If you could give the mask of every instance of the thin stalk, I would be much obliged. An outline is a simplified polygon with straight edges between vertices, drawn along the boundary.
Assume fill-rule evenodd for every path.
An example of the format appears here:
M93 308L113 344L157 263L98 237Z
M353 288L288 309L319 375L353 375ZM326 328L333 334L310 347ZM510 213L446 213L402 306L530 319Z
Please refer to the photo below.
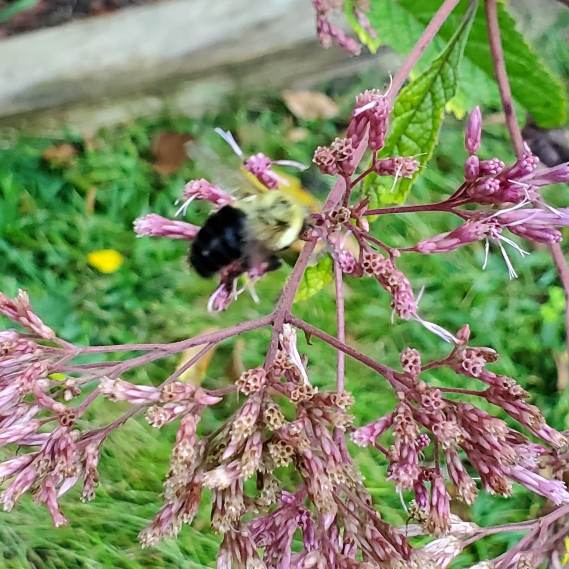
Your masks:
M336 313L337 335L337 340L345 344L345 311L343 289L343 274L339 263L335 259L334 264L335 292L336 296ZM345 355L343 351L337 349L337 367L336 390L339 392L344 391L345 365Z
M511 141L517 157L520 158L524 152L523 138L515 115L511 90L506 69L498 20L496 0L485 0L485 11L490 51L491 51L495 74L506 119L506 125L508 129Z
M286 319L289 323L310 335L320 339L335 348L341 351L375 371L385 378L397 392L406 391L414 387L405 383L406 378L397 373L392 369L378 362L345 344L334 337L302 320L291 315Z
M390 207L367 210L365 211L364 216L370 216L392 214L409 213L435 211L454 213L453 208L470 203L471 199L458 200L448 200L431 204L426 204L407 206Z
M524 153L524 143L522 133L514 112L512 95L505 64L498 19L496 0L485 0L485 11L490 49L502 104L511 141L517 157L520 158ZM566 338L566 349L569 355L569 270L560 245L556 243L549 245L550 253L559 275L565 294L566 305L565 312Z
M272 316L273 332L265 361L265 370L271 367L278 348L278 337L287 318L290 315L295 296L303 276L310 261L312 253L316 245L316 240L305 244L294 267ZM346 179L339 177L329 194L322 208L321 213L327 212L333 210L340 201L347 190ZM367 133L362 139L358 147L354 153L354 161L356 168L361 160L367 148L368 138Z
M259 318L243 322L229 328L201 335L185 340L177 342L162 344L158 343L150 344L131 344L104 346L89 346L81 348L77 355L124 351L158 351L165 352L164 356L179 352L189 348L209 343L216 343L236 335L261 328L271 323L271 315L267 315Z
M389 98L393 101L414 67L419 60L438 32L440 28L457 5L460 0L446 0L435 14L429 23L393 79L389 93Z

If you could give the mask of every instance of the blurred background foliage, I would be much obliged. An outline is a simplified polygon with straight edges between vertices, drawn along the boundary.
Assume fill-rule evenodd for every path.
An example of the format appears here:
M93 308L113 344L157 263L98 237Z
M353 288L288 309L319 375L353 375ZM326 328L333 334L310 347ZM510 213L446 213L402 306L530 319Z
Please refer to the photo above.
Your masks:
M168 342L187 338L211 327L223 327L270 312L289 267L265 277L257 286L261 304L244 295L221 315L208 315L205 304L216 283L198 279L186 265L186 242L134 237L132 223L136 217L152 212L173 218L175 203L188 179L217 174L200 170L188 159L170 168L159 161L156 144L166 134L205 141L229 165L234 158L225 143L212 132L215 126L233 132L246 154L263 151L266 155L309 163L315 146L329 144L346 126L356 93L386 85L386 79L368 73L320 86L339 108L330 119L306 119L294 115L276 92L246 100L229 100L222 110L198 120L175 116L161 116L107 129L87 140L70 131L58 138L3 132L0 142L0 291L13 296L19 287L27 288L37 313L67 341L87 345L139 342ZM46 511L26 496L11 513L0 513L0 566L8 568L189 568L214 566L218 537L209 533L207 503L192 528L184 528L178 540L142 551L135 537L159 508L162 479L166 473L176 425L152 430L142 417L130 421L107 440L100 462L101 481L94 503L81 504L77 488L64 497L61 505L72 525L54 530ZM510 281L500 252L492 246L487 268L483 272L484 248L481 243L444 255L405 254L397 265L408 275L416 291L425 288L420 305L421 316L454 332L467 322L472 330L473 344L493 347L502 357L492 370L515 377L531 394L554 428L568 429L569 396L563 324L564 295L547 250L537 245L523 260L513 249L509 252L520 278ZM398 355L407 345L419 349L427 361L447 353L450 348L415 322L391 321L390 298L374 280L345 280L348 342L386 365L398 366ZM415 185L406 203L434 202L451 192L462 180L464 122L447 115L435 154ZM383 216L373 226L373 233L392 246L405 246L457 226L458 220L444 213ZM361 425L391 410L395 398L382 378L353 361L347 361L347 388L354 393L356 424ZM222 387L230 381L228 367L260 365L270 333L263 330L221 344L208 368L204 382L207 387ZM517 487L509 500L482 495L470 512L460 511L482 525L520 521L539 513L545 501ZM379 510L388 522L404 525L407 518L392 484L386 481L386 460L374 451L353 449ZM315 339L310 347L300 337L300 351L308 354L310 376L319 389L334 389L335 352ZM309 300L295 305L296 315L333 334L335 326L333 291L330 286ZM513 160L501 118L487 109L481 156ZM569 60L562 40L567 21L537 40L537 49L566 80L569 75ZM511 534L482 541L461 556L458 567L497 555L520 535ZM129 374L124 379L144 383L159 383L173 371L179 359L169 358ZM126 407L99 401L80 426L103 426L121 414ZM117 251L125 260L115 272L104 273L89 264L89 253L106 249ZM201 431L210 432L240 405L236 397L230 398L203 416ZM473 380L436 370L427 379L435 385L481 387ZM303 185L321 199L331 182L310 170L302 178ZM198 224L207 217L208 207L198 203L191 206L187 220ZM552 188L547 198L554 206L567 205L566 188Z

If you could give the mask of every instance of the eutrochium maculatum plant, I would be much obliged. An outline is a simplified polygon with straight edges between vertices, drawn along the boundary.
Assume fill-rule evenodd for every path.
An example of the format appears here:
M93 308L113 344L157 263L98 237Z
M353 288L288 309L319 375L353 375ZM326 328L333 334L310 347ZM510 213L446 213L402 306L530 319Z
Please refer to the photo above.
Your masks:
M512 236L547 245L566 288L569 274L560 248L561 227L569 225L569 208L552 208L541 197L544 186L569 182L569 163L544 169L522 138L516 119L500 35L510 18L495 0L483 2L427 1L433 10L423 32L388 88L368 90L357 96L346 133L313 153L313 163L334 180L333 188L303 237L305 244L270 314L175 343L82 347L69 344L36 315L24 290L14 300L0 294L0 312L17 326L0 332L0 444L13 454L0 464L0 476L5 482L0 501L10 511L26 491L47 508L56 527L68 523L59 506L60 497L80 482L83 500L92 500L97 485L99 456L106 437L137 413L143 413L153 428L176 422L177 433L164 486L164 505L139 536L144 547L176 536L184 523L191 524L206 488L212 495L211 527L222 536L217 567L298 569L447 568L465 547L491 534L519 531L525 535L498 558L478 562L477 568L561 567L569 528L569 494L562 480L569 458L567 435L550 427L518 381L490 370L499 355L491 348L471 344L469 326L450 331L421 317L411 278L398 268L398 259L406 253L441 254L481 241L503 256L510 278L515 278L516 256L528 254ZM473 22L484 20L488 43L478 55L492 62L516 159L507 165L501 158L478 158L483 122L479 107L472 107L466 123L464 181L441 202L407 206L377 207L389 203L386 194L374 204L370 188L404 197L433 150L445 107L460 86L458 72ZM345 338L351 315L344 310L343 280L374 278L390 297L395 317L416 321L449 345L445 358L432 360L409 345L400 353L400 369L393 369L349 346ZM182 374L223 341L265 327L273 331L264 355L231 386L212 391L180 381ZM507 498L515 483L550 500L551 506L539 519L484 528L450 513L449 483L456 497L470 507L481 491ZM332 260L337 325L334 337L292 314L293 300L318 243L324 243ZM368 452L384 455L393 492L406 492L410 522L406 527L393 527L381 518L381 503L375 505L347 444L348 439ZM445 234L429 235L405 248L393 248L370 234L370 221L408 212L446 212L460 218L460 226ZM392 411L365 425L349 412L354 400L349 390L354 379L345 375L346 355L378 373L378 390L394 390L396 404ZM411 9L411 1L353 1L347 9L364 42L370 44L392 24L382 13L388 3L395 10ZM195 356L157 386L137 385L121 379L125 372L196 346ZM299 333L337 350L337 370L326 391L313 387L310 370L319 365L296 348ZM245 287L238 288L234 272L222 271L208 309L221 313L268 270L265 262L248 268ZM150 214L135 220L136 235L192 241L200 227ZM357 54L361 46L328 21L329 13L341 7L331 0L314 0L319 38L326 45L334 42ZM129 411L105 427L91 430L80 427L82 414L99 398L130 403ZM181 200L209 200L214 211L232 202L233 196L203 179L187 183ZM215 432L197 432L203 410L237 394L240 407ZM429 385L424 376L441 367L481 383L478 391ZM439 56L403 87L427 45L454 22L451 37ZM243 168L271 190L278 185L270 158L258 154L243 160ZM104 363L76 363L79 356L130 352L143 354L118 361L109 356ZM283 483L275 469L290 465L298 472ZM498 417L489 414L476 404L484 400L496 407ZM539 117L539 101L524 99L526 107ZM405 152L411 139L422 145L421 152ZM518 44L520 57L530 50L525 43ZM252 477L257 482L254 490L244 483ZM231 134L222 133L239 153ZM283 401L295 414L283 413ZM541 114L541 123L556 121ZM558 87L546 70L544 77ZM348 238L358 246L347 249Z

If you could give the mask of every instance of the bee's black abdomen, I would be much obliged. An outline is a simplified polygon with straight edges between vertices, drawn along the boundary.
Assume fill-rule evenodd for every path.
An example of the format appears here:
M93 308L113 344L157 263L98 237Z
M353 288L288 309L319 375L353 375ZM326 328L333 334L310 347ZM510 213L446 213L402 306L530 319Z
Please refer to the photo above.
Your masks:
M233 262L244 256L246 215L240 210L226 205L208 218L195 237L189 253L189 262L202 277L208 278Z

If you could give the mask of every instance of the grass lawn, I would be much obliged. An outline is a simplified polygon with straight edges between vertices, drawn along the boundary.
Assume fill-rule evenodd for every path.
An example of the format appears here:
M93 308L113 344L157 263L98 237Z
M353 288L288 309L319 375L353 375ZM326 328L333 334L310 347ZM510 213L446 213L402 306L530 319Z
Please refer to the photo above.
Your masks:
M26 288L39 315L67 341L88 345L135 342L167 342L186 338L213 326L222 327L269 313L289 267L265 277L257 288L261 302L256 304L245 294L223 314L211 316L205 308L215 284L192 275L185 260L187 245L182 242L135 237L131 224L137 216L152 212L173 218L175 201L187 180L212 173L196 171L189 160L178 173L163 177L152 169L152 139L163 131L189 133L208 142L228 162L232 151L213 132L214 126L233 131L246 153L261 151L274 158L287 158L308 163L316 145L328 144L345 124L356 92L375 85L368 76L352 84L327 88L342 108L337 120L305 121L292 117L278 97L229 102L223 111L198 121L182 117L145 119L101 132L88 142L69 132L60 139L5 134L0 143L0 290L9 295ZM141 549L135 537L159 508L162 479L167 470L176 424L156 431L141 417L128 422L106 442L100 464L101 482L93 503L81 504L78 488L66 495L61 506L71 523L70 528L52 529L48 514L27 496L9 513L0 513L0 566L9 569L46 568L188 568L214 566L218 537L209 533L207 503L192 528L185 528L176 542L163 542L157 549ZM404 254L398 265L409 277L416 291L426 287L420 304L420 315L454 332L465 323L471 325L473 344L493 347L502 357L492 370L515 377L529 392L555 428L568 429L569 391L558 391L558 364L563 354L563 294L547 250L538 248L525 258L509 251L520 278L510 281L501 253L493 246L486 271L481 269L484 259L483 243L443 255ZM399 352L408 346L418 348L426 358L437 358L448 351L446 344L415 322L391 321L390 298L374 280L346 280L347 335L351 344L384 363L396 366ZM463 159L462 123L448 117L436 154L414 189L408 203L435 201L461 184ZM347 361L347 387L354 395L357 426L391 410L394 399L385 381L357 363ZM457 226L457 220L444 214L383 216L373 230L386 243L402 247ZM538 514L545 501L517 487L509 500L490 497L483 492L469 515L482 525L519 521ZM386 481L386 461L376 451L353 449L381 514L392 523L405 524L407 518L392 484ZM333 334L335 325L333 293L329 287L311 299L297 304L295 314ZM334 352L316 340L310 347L301 338L301 352L308 352L311 377L320 388L332 388L335 377ZM231 360L234 340L221 344L204 380L209 387L227 384L226 367ZM512 161L502 125L484 131L482 155ZM126 260L116 272L104 275L88 264L86 255L99 249L116 249ZM483 541L460 557L465 566L480 558L497 555L518 534ZM247 334L241 356L245 365L261 364L270 331ZM160 382L175 369L175 358L152 364L125 378L139 383ZM74 144L78 154L68 163L57 165L42 158L44 151L60 141ZM95 426L107 424L126 408L101 401L84 420ZM436 370L428 379L433 384L478 388L476 381ZM205 414L202 429L211 430L235 409L236 398ZM191 208L186 220L197 223L205 219L207 207L197 204ZM327 180L311 178L305 184L319 196L325 192ZM548 196L553 205L567 205L566 193ZM300 127L304 137L299 143L290 140Z

